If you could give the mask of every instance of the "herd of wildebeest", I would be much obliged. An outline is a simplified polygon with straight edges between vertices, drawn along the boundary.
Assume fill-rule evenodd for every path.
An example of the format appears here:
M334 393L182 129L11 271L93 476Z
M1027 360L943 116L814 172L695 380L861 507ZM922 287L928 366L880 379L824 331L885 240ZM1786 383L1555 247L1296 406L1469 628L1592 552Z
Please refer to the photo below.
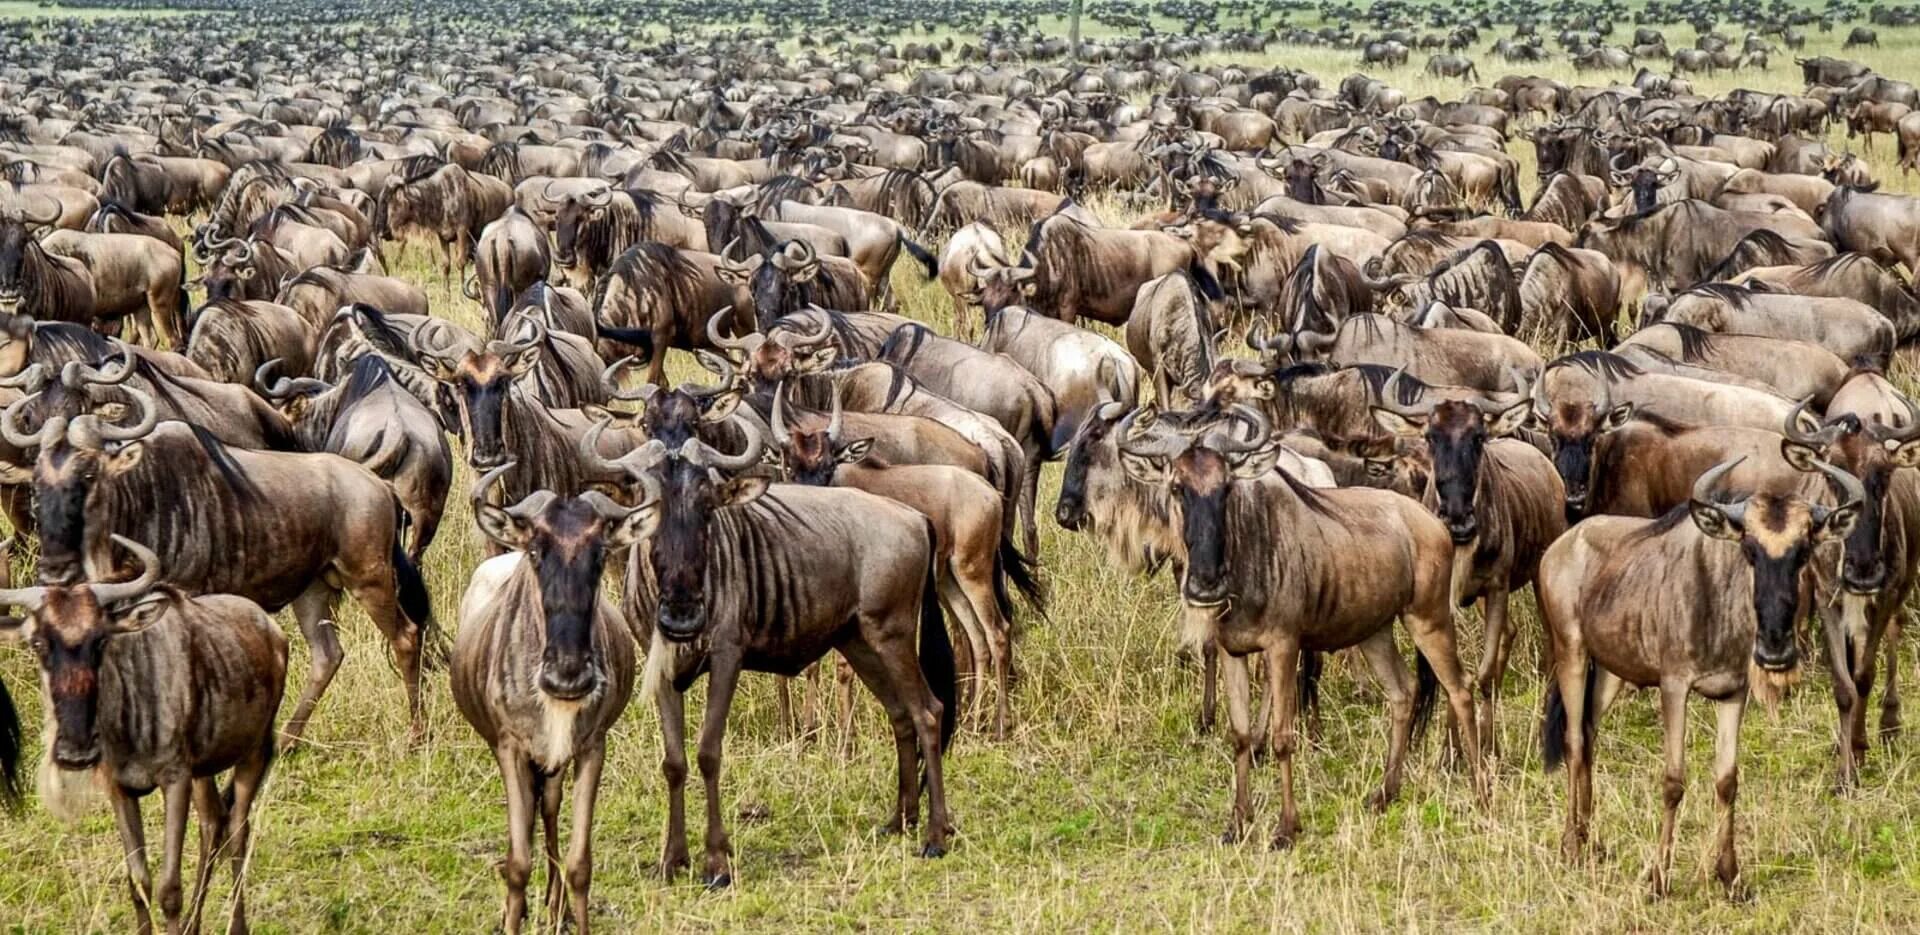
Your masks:
M90 784L114 803L139 927L197 925L213 861L244 871L250 810L276 752L297 744L344 655L332 620L344 592L386 639L420 739L424 671L444 665L458 711L495 752L507 791L506 930L520 929L541 816L548 916L588 928L592 819L608 731L637 691L658 707L670 807L661 870L686 869L684 691L708 677L697 759L707 803L702 880L724 886L733 874L719 791L722 733L742 671L800 677L834 651L843 723L856 677L886 710L899 761L892 830L918 829L928 858L951 846L943 760L962 721L1004 738L1014 717L1016 611L1045 612L1037 497L1043 464L1065 461L1054 521L1104 543L1119 566L1178 582L1182 633L1203 659L1203 730L1223 681L1235 769L1228 838L1248 830L1255 753L1279 764L1278 847L1300 834L1292 767L1326 654L1344 650L1377 680L1390 734L1376 808L1396 798L1410 742L1445 693L1448 747L1485 798L1518 591L1533 586L1544 633L1543 760L1569 773L1564 851L1578 855L1589 835L1593 726L1623 686L1657 687L1665 739L1663 819L1651 886L1664 891L1683 779L1685 700L1696 692L1716 704L1717 877L1734 886L1738 733L1748 697L1775 698L1817 652L1832 681L1838 785L1855 784L1869 747L1868 698L1920 566L1920 408L1887 379L1895 350L1920 334L1920 198L1880 192L1865 160L1833 147L1831 127L1896 137L1903 171L1920 155L1915 86L1838 57L1797 58L1803 92L1696 95L1683 62L1592 85L1430 64L1459 94L1415 98L1385 79L1189 61L1275 56L1274 41L1345 45L1370 62L1557 29L1570 56L1602 49L1622 11L1575 2L1497 13L1396 3L1319 10L1340 27L1219 29L1189 8L1188 33L1070 45L964 5L943 10L980 38L919 44L822 31L782 47L760 32L640 42L584 26L417 22L391 30L291 5L278 25L208 16L125 24L9 23L0 79L0 496L36 580L0 592L0 634L37 657L47 711L40 797L55 809ZM1700 51L1757 53L1862 18L1855 8L1709 3L1641 10L1631 57L1657 59L1662 25L1692 17ZM454 484L456 458L470 467L473 522L490 546L456 609L431 607L421 570ZM388 265L403 240L429 249L433 275L482 309L466 328ZM926 277L953 297L953 334L902 316L894 284ZM292 714L278 726L289 644L268 614L291 607L312 661ZM164 792L164 873L149 875L138 801ZM186 908L180 860L190 808L201 818L199 884ZM25 745L8 701L0 741L8 795ZM1887 651L1879 730L1898 731L1897 652ZM1461 660L1457 610L1479 603L1479 659ZM694 354L705 377L670 386L664 364L672 350ZM1514 152L1530 146L1538 169L1529 199ZM572 769L571 832L560 831L563 773ZM1874 7L1867 22L1905 26L1911 11ZM1395 645L1398 619L1418 654L1411 672Z

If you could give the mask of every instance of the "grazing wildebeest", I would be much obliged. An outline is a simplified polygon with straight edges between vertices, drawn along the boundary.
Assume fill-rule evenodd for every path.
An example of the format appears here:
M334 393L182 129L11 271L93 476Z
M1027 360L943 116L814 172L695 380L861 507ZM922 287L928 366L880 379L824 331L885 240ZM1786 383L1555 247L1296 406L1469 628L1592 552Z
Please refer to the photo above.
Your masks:
M1568 809L1561 849L1572 860L1586 848L1592 808L1591 746L1598 720L1624 685L1658 686L1664 743L1663 804L1659 845L1648 879L1656 896L1666 893L1677 811L1685 792L1685 701L1694 691L1716 702L1714 776L1719 812L1716 877L1731 890L1740 880L1734 837L1734 809L1738 783L1738 733L1750 692L1766 697L1777 693L1800 664L1794 628L1802 613L1802 576L1818 544L1845 538L1857 520L1865 492L1858 479L1822 461L1816 466L1844 491L1840 506L1830 507L1788 494L1754 493L1722 501L1720 481L1739 461L1721 463L1696 479L1689 503L1655 519L1602 516L1583 521L1554 543L1543 556L1536 586L1542 618L1552 639L1555 676L1542 729L1543 754L1549 769L1564 761L1568 771Z
M505 785L509 847L501 872L507 887L501 925L509 933L520 932L527 912L526 890L533 869L532 830L536 807L545 829L548 924L559 927L562 899L568 902L573 930L589 932L592 826L608 731L628 704L637 672L634 634L600 586L607 556L654 534L660 511L654 496L629 509L594 490L569 498L542 489L505 508L487 502L488 488L514 466L508 462L475 483L471 497L476 525L506 552L483 563L474 571L461 603L459 630L450 661L451 691L461 714L493 751ZM574 774L573 819L565 864L559 857L563 770L571 763Z
M229 858L235 876L229 931L246 932L244 885L250 843L252 806L274 756L274 723L285 685L288 645L277 626L256 603L226 593L195 597L161 583L161 562L151 550L116 534L111 541L135 556L137 577L121 584L94 580L0 591L0 606L21 608L25 615L0 618L0 642L23 641L34 647L48 697L48 805L58 811L72 807L61 799L72 782L96 773L109 795L123 846L138 932L152 932L151 905L157 898L169 932L181 932L183 911L181 868L190 806L200 811L200 869L185 927L198 932L214 859ZM157 890L150 872L139 799L159 788L165 799L163 869ZM220 773L232 770L231 781L223 791L216 782Z

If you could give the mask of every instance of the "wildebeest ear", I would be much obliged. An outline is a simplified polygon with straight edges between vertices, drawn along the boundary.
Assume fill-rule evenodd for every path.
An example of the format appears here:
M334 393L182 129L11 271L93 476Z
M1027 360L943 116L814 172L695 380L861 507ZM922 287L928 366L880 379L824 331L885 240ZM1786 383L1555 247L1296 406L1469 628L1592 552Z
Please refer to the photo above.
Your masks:
M718 502L724 506L738 506L747 504L757 499L767 491L771 481L762 477L736 477L728 480L722 484L718 492Z
M113 622L112 632L119 634L135 633L145 629L161 619L172 604L170 596L162 592L150 592L135 603L116 612Z
M737 285L745 284L750 276L749 272L743 268L724 264L716 266L715 271L719 278L728 284Z
M1920 466L1920 438L1905 441L1889 440L1890 458L1897 467L1911 467Z
M1724 511L1714 506L1695 503L1690 505L1690 514L1693 521L1700 531L1709 537L1731 541L1739 541L1744 533L1735 526Z
M624 548L651 537L658 527L660 511L657 503L649 503L630 511L615 524L605 535L605 544L610 549Z
M1613 431L1622 427L1631 419L1634 407L1632 403L1623 403L1615 407L1605 414L1603 423L1600 431Z
M1150 485L1164 482L1167 476L1165 464L1155 459L1120 451L1120 459L1125 472L1136 481Z
M456 379L458 375L458 367L456 361L442 356L428 353L420 353L418 357L424 369L435 379L442 382L450 382Z
M700 421L708 424L723 422L735 412L743 395L737 386L708 398L700 416Z
M9 616L0 616L0 644L24 642L31 637L34 627L33 618L29 616L24 617L7 615Z
M474 519L482 533L497 544L512 550L523 550L532 537L532 529L530 525L499 507L491 504L480 503L475 506Z
M1400 414L1384 408L1375 406L1370 408L1374 422L1384 430L1395 435L1414 437L1424 433L1424 425Z
M863 460L870 454L873 443L871 437L852 441L845 444L838 453L837 458L840 463L850 464Z
M145 446L144 440L135 439L124 443L108 458L107 465L109 473L116 474L129 470L138 465L144 456Z
M1783 438L1781 442L1781 454L1784 460L1797 471L1812 473L1819 470L1820 451L1806 444Z
M1271 444L1260 449L1237 456L1231 462L1234 475L1241 479L1253 479L1266 475L1274 470L1281 450L1277 444Z
M618 425L622 416L600 405L588 403L580 406L580 411L590 424L604 421Z
M1525 424L1530 414L1530 402L1523 401L1508 408L1497 414L1488 417L1488 434L1496 438L1510 436Z
M541 349L537 346L524 349L512 355L507 362L508 370L513 377L520 377L530 372L538 365L541 355Z
M1842 540L1852 531L1862 509L1856 502L1833 509L1820 524L1815 536L1815 542L1820 543Z
M33 483L33 476L30 468L24 467L5 461L0 461L0 484L9 485L26 485Z

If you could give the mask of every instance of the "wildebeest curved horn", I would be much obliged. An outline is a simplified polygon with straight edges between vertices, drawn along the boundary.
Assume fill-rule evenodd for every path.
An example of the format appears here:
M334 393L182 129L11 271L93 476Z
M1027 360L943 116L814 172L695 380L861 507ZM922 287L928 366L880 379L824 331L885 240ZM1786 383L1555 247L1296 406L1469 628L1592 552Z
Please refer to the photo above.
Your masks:
M726 337L721 334L719 329L722 322L733 316L734 311L732 306L726 306L709 318L706 327L706 332L708 339L712 345L723 350L749 352L753 349L751 338L758 335L751 335L743 337Z
M1402 366L1391 373L1378 392L1378 405L1382 408L1408 419L1423 420L1431 415L1437 400L1428 400L1421 404L1409 406L1398 403L1400 382L1406 374L1406 368Z
M733 272L745 272L745 266L744 262L733 260L733 249L740 244L741 238L735 237L726 244L718 255L720 266Z
M1896 438L1904 441L1920 436L1920 406L1910 397L1904 394L1896 394L1906 412L1907 420L1905 427L1886 426L1882 433L1882 439Z
M1229 425L1209 434L1206 441L1218 452L1229 457L1264 449L1272 439L1271 423L1259 409L1245 404L1235 404L1228 410ZM1240 423L1248 426L1247 436L1239 439L1231 428L1232 423Z
M27 224L37 226L51 226L59 221L64 212L59 202L40 196L35 196L36 200L49 206L50 210L44 213L31 213L24 208L20 209L20 216Z
M708 386L691 383L683 383L678 387L679 391L696 398L706 398L720 395L733 389L740 378L733 361L729 356L696 349L695 354L696 359L704 368L713 373L719 378L713 386Z
M689 438L682 445L679 451L681 457L697 465L714 469L726 473L735 473L753 467L761 462L765 441L751 421L736 420L746 438L746 445L739 454L728 455L696 438Z
M580 199L582 204L589 207L605 207L611 204L613 197L612 189L610 188L591 189L581 194Z
M783 382L776 387L770 414L770 426L774 435L774 444L784 446L790 437L790 431L785 419L786 399L786 383Z
M1116 426L1114 436L1118 441L1118 446L1126 453L1158 460L1162 460L1177 454L1189 444L1189 439L1183 434L1176 432L1156 432L1157 409L1150 405L1143 405L1128 413Z
M477 278L477 265L470 268L462 278L461 289L463 296L472 301L480 301L481 294Z
M1819 428L1811 432L1806 429L1807 411L1812 400L1810 396L1799 401L1787 415L1782 430L1787 439L1798 444L1818 448L1830 443L1837 437L1840 426L1836 425Z
M967 274L977 280L984 278L999 267L989 266L981 262L980 254L976 253L970 256L966 269Z
M95 583L91 589L96 601L102 608L143 597L158 583L160 575L160 563L157 555L147 547L118 534L113 534L110 540L134 556L141 570L135 579L122 583Z
M44 602L46 587L36 587L0 589L0 607L20 607L31 613L39 611Z
M804 269L818 262L817 252L812 244L805 240L789 241L784 250L794 270Z
M594 469L636 477L642 476L670 451L663 440L654 439L616 459L608 459L599 452L599 442L604 432L612 423L612 419L604 418L596 421L582 436L576 449L583 463Z
M158 422L158 411L151 396L137 387L129 386L123 388L133 407L140 414L133 425L123 426L101 421L99 415L89 414L76 418L74 427L79 428L81 423L90 421L90 428L102 442L119 442L141 438L150 433Z
M99 385L116 385L124 383L131 377L134 371L134 355L130 347L118 341L113 341L117 354L98 368L84 365L79 368L78 373L79 379L88 384Z
M1729 503L1720 503L1711 499L1711 495L1725 476L1746 459L1744 455L1720 463L1700 475L1696 480L1691 491L1692 502L1698 507L1717 510L1736 526L1742 525L1748 497Z
M56 433L65 434L65 418L57 417L48 419L37 432L27 432L18 421L29 406L40 394L36 392L17 400L0 413L0 436L10 445L29 452L54 440Z
M38 390L50 378L49 367L43 363L36 363L9 377L0 377L0 387L25 390L30 393Z
M1120 417L1125 405L1124 401L1117 400L1110 391L1110 387L1116 384L1118 379L1116 366L1111 358L1103 356L1096 367L1095 383L1096 405L1094 410L1097 417L1103 421L1111 421Z
M631 355L619 359L602 370L601 380L608 393L610 399L626 401L648 402L659 390L658 386L650 382L643 382L638 388L628 389L622 387L619 378L622 373L636 362L636 358Z
M416 354L444 355L452 346L456 337L450 324L439 318L429 317L416 328L410 337L409 343Z
M812 319L816 324L816 328L811 332L803 332L792 330L786 332L792 338L781 343L791 349L815 346L824 343L832 337L833 323L830 313L816 304L810 304L803 317Z
M527 339L518 342L504 339L489 342L488 350L504 358L524 353L544 343L548 336L548 329L536 316L524 315L519 316L528 332Z
M826 432L830 446L838 446L841 440L844 428L845 412L841 386L835 380L831 385L830 397L831 405L829 421Z
M1839 509L1856 506L1863 502L1866 497L1866 493L1860 480L1849 472L1825 461L1816 461L1814 466L1836 483L1841 489L1843 496L1841 503L1832 509ZM1824 520L1829 510L1819 514L1819 519Z
M552 192L552 186L560 180L551 178L543 185L541 192L541 198L546 201L551 202L561 199L556 199Z

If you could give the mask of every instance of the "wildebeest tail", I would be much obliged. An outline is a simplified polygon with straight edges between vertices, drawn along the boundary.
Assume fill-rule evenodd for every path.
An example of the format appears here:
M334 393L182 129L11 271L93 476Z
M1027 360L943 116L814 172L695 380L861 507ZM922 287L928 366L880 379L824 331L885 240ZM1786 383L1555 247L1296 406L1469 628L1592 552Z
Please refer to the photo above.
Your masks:
M1218 280L1196 256L1189 266L1188 271L1195 285L1203 296L1210 301L1219 301L1224 298L1225 292Z
M927 278L932 279L938 277L938 266L936 258L927 249L908 237L903 229L897 235L899 242L906 252L919 262L923 269Z
M18 770L22 748L22 735L17 708L4 682L0 680L0 805L4 805L7 811L16 811L20 802L20 790L18 782Z
M1416 691L1414 701L1413 724L1413 735L1417 738L1423 736L1432 716L1439 688L1437 676L1425 654L1416 649ZM1465 725L1464 729L1471 729L1473 725Z
M637 352L633 355L638 365L650 365L656 350L653 335L651 329L617 327L596 319L594 323L596 336L602 339L631 347Z
M941 751L943 756L948 752L957 729L959 710L956 661L940 603L933 564L929 562L924 578L920 614L920 627L918 653L921 670L935 697L943 707L941 722ZM929 542L934 541L930 522L927 527Z
M398 602L403 614L418 627L423 662L431 669L443 668L448 658L450 649L445 633L436 626L433 618L430 595L419 570L408 557L404 546L405 532L410 524L410 517L395 499L396 520L391 551L391 560L395 571Z
M1319 700L1318 689L1324 669L1324 657L1319 651L1301 650L1297 673L1298 707L1301 712L1313 711L1319 709Z
M1512 163L1501 166L1500 177L1501 196L1509 217L1519 218L1524 212L1525 208L1518 182L1518 167Z
M1541 731L1541 745L1544 771L1550 772L1558 768L1564 761L1566 753L1567 710L1556 679L1549 678L1545 689L1546 695ZM1589 660L1584 684L1585 702L1583 706L1582 731L1587 743L1592 743L1598 675L1597 664Z
M1013 602L1008 586L1009 580L1020 593L1030 608L1044 617L1047 609L1047 597L1043 587L1035 575L1037 564L1021 553L1014 543L1010 526L1003 534L996 551L992 580L995 602L1001 614L1010 624L1015 619Z
M186 262L184 256L180 263L180 270L177 287L177 298L175 312L175 320L171 329L174 346L171 350L184 353L187 341L187 332L192 314L191 299L189 291Z

